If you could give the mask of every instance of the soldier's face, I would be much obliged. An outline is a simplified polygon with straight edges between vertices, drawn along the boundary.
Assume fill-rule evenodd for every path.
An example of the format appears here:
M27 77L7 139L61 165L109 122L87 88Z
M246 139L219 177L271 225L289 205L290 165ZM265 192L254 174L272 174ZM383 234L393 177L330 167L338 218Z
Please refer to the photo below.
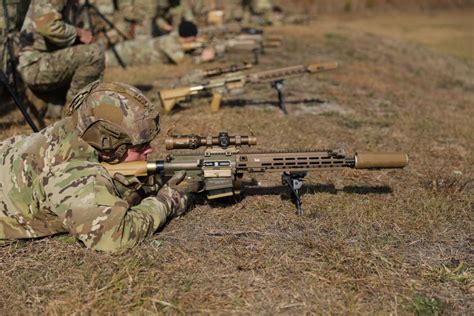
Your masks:
M153 150L150 144L145 144L143 145L135 146L127 148L127 152L123 161L127 162L136 161L143 161L147 160L149 154L151 154Z

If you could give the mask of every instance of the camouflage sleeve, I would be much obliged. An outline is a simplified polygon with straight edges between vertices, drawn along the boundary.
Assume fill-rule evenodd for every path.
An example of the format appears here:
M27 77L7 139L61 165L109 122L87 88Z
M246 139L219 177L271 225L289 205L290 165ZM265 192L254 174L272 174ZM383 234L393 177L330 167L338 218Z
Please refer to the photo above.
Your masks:
M46 1L42 3L41 14L38 13L34 18L34 23L36 24L36 28L37 32L46 38L50 42L60 47L68 47L73 45L76 39L77 34L74 26L66 23L61 15L52 3Z
M195 22L195 19L192 8L192 3L191 5L190 1L185 1L183 4L183 14L182 18L188 21Z
M160 38L159 44L159 48L166 56L172 63L178 64L184 61L186 56L181 44L178 40L176 35L171 34L169 35L165 35Z
M160 17L159 16L156 20L156 22L157 26L161 29L166 29L164 28L170 24L164 19L165 18Z
M110 252L132 247L149 237L159 228L164 225L169 215L187 206L187 197L178 191L166 186L157 197L148 197L135 207L130 207L128 203L117 196L115 190L113 182L104 169L96 164L85 165L83 160L79 162L68 162L66 166L59 166L54 174L56 175L55 180L46 185L45 190L52 201L51 209L57 214L62 221L64 228L85 244L89 248Z

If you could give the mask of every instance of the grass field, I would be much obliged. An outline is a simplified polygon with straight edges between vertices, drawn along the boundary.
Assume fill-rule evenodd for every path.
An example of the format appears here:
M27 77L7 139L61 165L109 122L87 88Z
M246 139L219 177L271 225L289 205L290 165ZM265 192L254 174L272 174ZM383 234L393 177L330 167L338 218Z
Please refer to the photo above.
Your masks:
M348 170L313 173L308 176L303 197L304 216L297 216L278 175L258 176L261 187L248 188L241 199L210 203L203 201L184 217L174 220L153 238L135 249L119 255L108 255L81 248L72 237L62 236L15 244L0 248L0 314L202 313L207 314L417 314L421 315L472 314L474 309L474 238L473 234L474 160L474 58L471 11L375 15L324 16L307 26L285 26L267 31L285 36L283 50L269 51L256 70L315 61L337 60L341 65L337 71L287 81L289 116L283 115L274 104L275 94L267 85L250 88L244 95L225 100L220 112L214 115L208 111L208 100L198 100L169 116L163 116L163 132L172 127L180 133L216 134L223 129L233 134L255 133L260 140L257 149L316 148L344 147L348 152L359 150L407 151L410 157L409 167L400 171L358 171ZM174 77L186 73L190 65L180 67L160 66L107 70L106 78L128 82L142 87L152 100L157 101L157 87L170 84ZM14 110L0 116L1 139L29 130ZM156 142L156 158L165 156L162 134ZM243 54L230 54L228 62L241 60ZM313 97L321 102L303 103Z

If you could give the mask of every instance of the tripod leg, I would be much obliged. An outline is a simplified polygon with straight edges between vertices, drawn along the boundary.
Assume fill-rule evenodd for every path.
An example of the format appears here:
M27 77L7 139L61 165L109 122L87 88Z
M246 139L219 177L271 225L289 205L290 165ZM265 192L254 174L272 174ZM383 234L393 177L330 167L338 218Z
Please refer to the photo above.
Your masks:
M122 32L121 30L116 27L114 23L110 21L107 17L103 15L100 11L95 5L91 4L87 1L88 5L89 8L93 10L96 15L101 19L112 29L116 30L118 34L122 37L123 40L127 40L129 39L127 35Z
M130 39L121 31L106 17L101 13L99 9L88 1L86 1L82 8L85 8L86 15L87 19L91 32L94 37L96 36L97 32L93 24L91 14L91 10L103 21L112 29L113 29L121 36L124 41ZM109 47L117 60L119 64L122 68L126 69L126 64L120 56L110 38L107 34L106 30L100 30L99 33L102 33L107 41Z
M38 128L25 108L21 103L15 93L9 85L8 83L8 79L5 75L1 69L0 72L0 81L4 86L12 98L14 102L23 115L26 121L34 132L38 132L39 130Z
M275 88L278 94L279 104L280 109L287 115L288 113L286 106L285 100L284 87L284 82L283 80L279 80L272 83L272 87Z
M128 68L127 67L126 64L123 60L120 55L117 51L114 44L112 44L111 40L105 31L103 33L109 45L109 49L111 49L120 66L124 69Z

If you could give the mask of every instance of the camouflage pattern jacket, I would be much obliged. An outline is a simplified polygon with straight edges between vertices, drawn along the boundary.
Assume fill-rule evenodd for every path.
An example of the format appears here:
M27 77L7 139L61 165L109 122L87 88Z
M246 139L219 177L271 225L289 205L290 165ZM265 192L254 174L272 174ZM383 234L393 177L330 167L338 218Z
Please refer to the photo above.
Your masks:
M195 21L195 19L191 8L191 4L186 1L181 1L181 4L173 7L169 5L169 1L165 0L158 0L156 8L156 23L158 27L162 28L166 25L171 25L176 30L183 19L189 21Z
M185 52L179 40L179 35L175 32L170 32L172 33L162 36L153 38L147 37L141 37L131 40L121 42L115 45L115 50L127 66L154 64L178 64L184 61L186 56ZM106 66L117 66L119 65L118 61L113 52L110 49L106 51Z
M20 68L35 62L41 57L41 53L55 51L59 49L71 46L75 43L77 35L76 30L74 26L66 22L66 18L63 14L67 0L32 0L22 27L20 35L21 50L20 55Z
M187 206L187 195L165 185L157 195L145 198L138 204L132 207L121 195L113 180L99 162L97 151L77 136L71 118L66 118L40 132L26 136L16 136L0 142L0 244L16 239L34 238L69 232L88 247L105 251L116 251L120 249L132 247L151 235L166 222L166 218Z

